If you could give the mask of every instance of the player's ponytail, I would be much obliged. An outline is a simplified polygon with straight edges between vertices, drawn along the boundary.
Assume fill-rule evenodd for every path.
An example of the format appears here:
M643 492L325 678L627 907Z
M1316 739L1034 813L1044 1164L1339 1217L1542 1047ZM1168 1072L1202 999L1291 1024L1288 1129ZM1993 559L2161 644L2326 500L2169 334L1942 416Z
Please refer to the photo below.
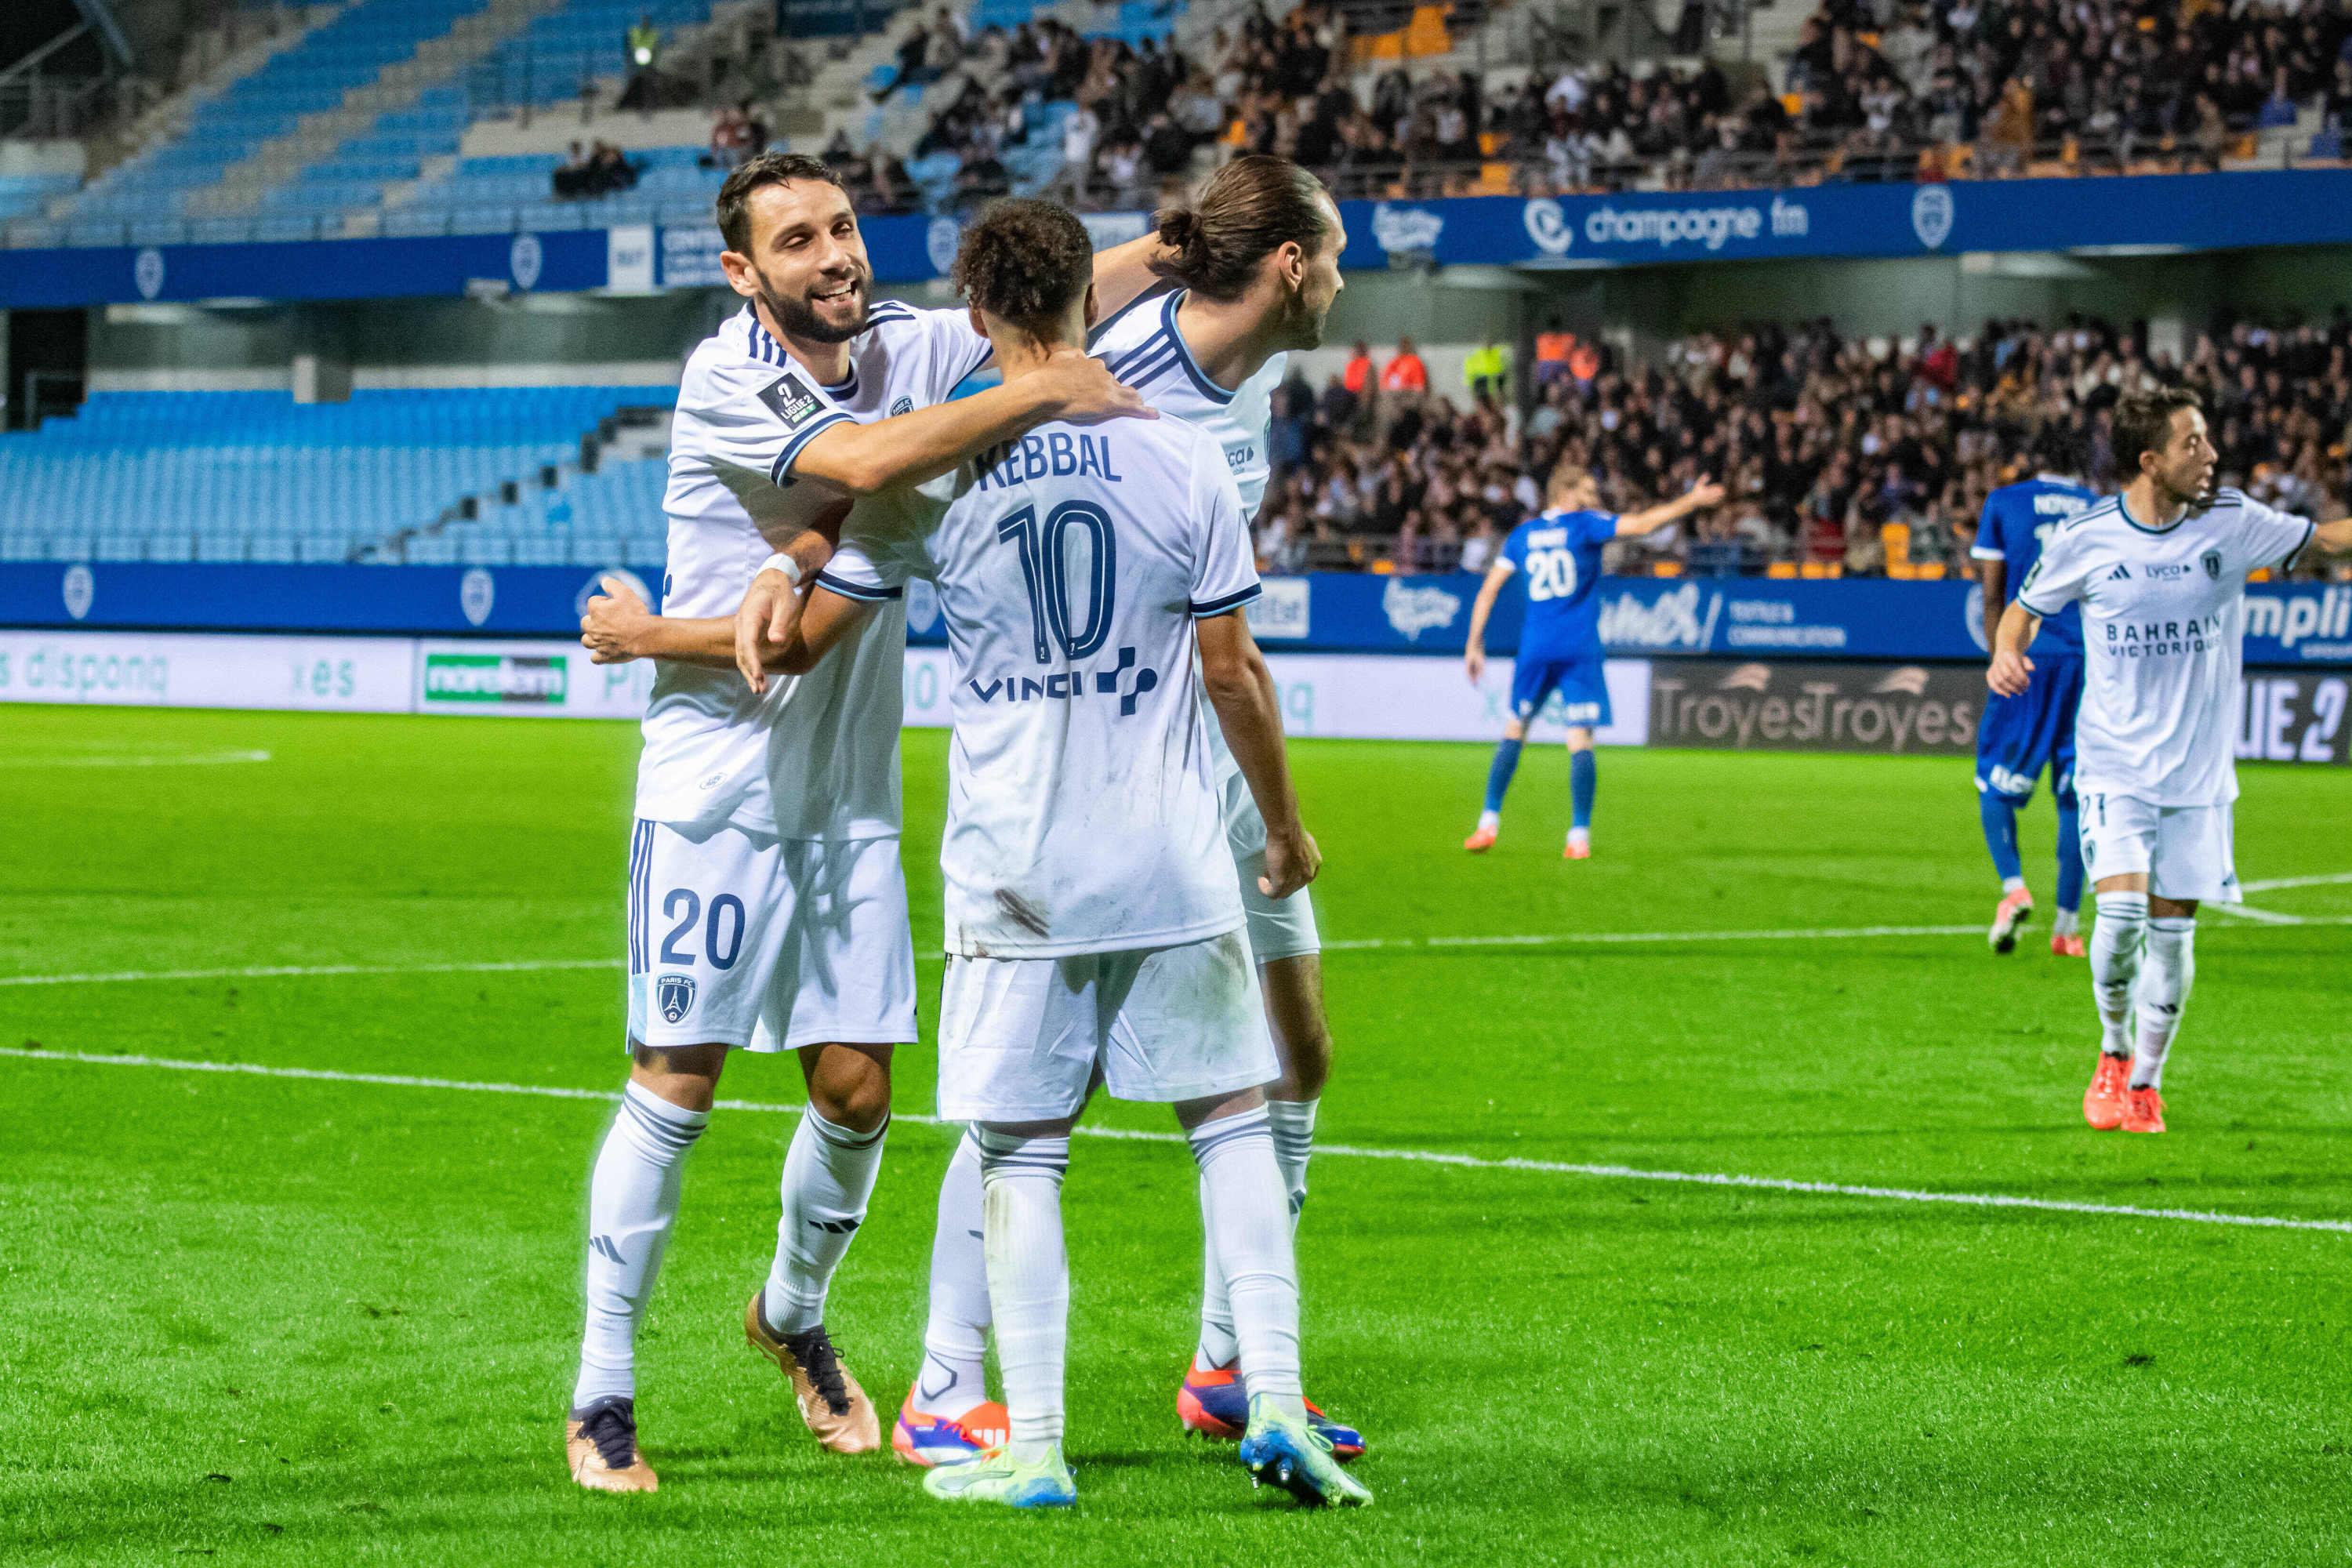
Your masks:
M1246 291L1265 258L1285 244L1295 243L1312 255L1333 233L1333 210L1323 184L1314 174L1286 159L1253 154L1234 159L1209 178L1192 203L1163 208L1156 216L1159 238L1169 254L1154 260L1153 272L1214 300L1234 300Z

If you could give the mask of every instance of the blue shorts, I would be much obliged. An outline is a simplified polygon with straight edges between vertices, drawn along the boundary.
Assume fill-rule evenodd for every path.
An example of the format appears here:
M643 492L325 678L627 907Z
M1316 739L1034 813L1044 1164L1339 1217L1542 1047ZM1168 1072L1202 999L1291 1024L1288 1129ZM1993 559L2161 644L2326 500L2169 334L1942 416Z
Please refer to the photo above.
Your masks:
M2063 804L2073 799L2075 754L2074 731L2084 684L2084 663L2079 657L2036 658L2027 690L2017 698L1990 694L1982 714L1978 740L1976 785L1980 792L1996 794L2021 805L2030 800L2044 765L2053 768L2053 793Z
M1612 714L1602 658L1588 657L1569 659L1519 658L1515 665L1510 711L1523 723L1533 720L1556 690L1560 700L1559 710L1549 716L1568 726L1600 728L1610 724Z

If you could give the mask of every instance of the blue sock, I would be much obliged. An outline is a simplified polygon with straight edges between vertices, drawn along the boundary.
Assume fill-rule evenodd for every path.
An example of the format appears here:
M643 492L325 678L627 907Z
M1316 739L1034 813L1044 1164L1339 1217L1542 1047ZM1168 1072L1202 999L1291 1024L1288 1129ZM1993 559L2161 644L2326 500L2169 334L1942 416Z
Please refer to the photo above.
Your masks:
M1570 752L1572 814L1572 827L1579 829L1590 829L1597 784L1597 763L1594 752L1590 748Z
M2015 808L2006 797L1992 790L1979 791L1980 814L1985 838L1998 873L2005 884L2013 879L2022 879L2022 869L2018 846Z
M2078 805L2072 795L2060 798L2058 811L2057 871L2056 903L2058 910L2071 911L2079 909L2084 894L2085 872L2081 852Z
M1517 765L1523 744L1522 741L1505 739L1499 742L1491 765L1484 809L1498 814Z

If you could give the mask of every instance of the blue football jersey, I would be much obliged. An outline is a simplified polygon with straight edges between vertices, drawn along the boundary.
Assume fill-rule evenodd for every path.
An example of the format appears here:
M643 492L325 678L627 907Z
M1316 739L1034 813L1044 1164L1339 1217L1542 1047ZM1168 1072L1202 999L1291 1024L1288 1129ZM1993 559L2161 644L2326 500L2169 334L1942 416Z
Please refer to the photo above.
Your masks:
M1599 589L1602 567L1602 546L1617 535L1618 517L1601 511L1549 511L1514 529L1498 557L1524 578L1528 601L1518 647L1520 660L1599 658L1602 651L1598 627Z
M2100 497L2091 489L2046 475L1996 489L1984 503L1972 557L2004 562L2004 604L2013 600L2039 561L2043 542L2054 530L2096 503ZM2033 647L2049 655L2081 658L2083 653L2080 613L2071 603L2057 615L2043 620Z

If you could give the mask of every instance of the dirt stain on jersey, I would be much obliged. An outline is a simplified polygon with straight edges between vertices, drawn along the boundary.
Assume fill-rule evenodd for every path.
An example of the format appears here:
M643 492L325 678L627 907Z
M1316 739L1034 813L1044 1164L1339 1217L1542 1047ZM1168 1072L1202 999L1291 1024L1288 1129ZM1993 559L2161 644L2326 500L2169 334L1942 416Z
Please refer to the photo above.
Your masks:
M1008 889L999 889L995 895L995 901L1002 913L1015 924L1037 937L1045 938L1051 933L1043 913L1018 894Z

